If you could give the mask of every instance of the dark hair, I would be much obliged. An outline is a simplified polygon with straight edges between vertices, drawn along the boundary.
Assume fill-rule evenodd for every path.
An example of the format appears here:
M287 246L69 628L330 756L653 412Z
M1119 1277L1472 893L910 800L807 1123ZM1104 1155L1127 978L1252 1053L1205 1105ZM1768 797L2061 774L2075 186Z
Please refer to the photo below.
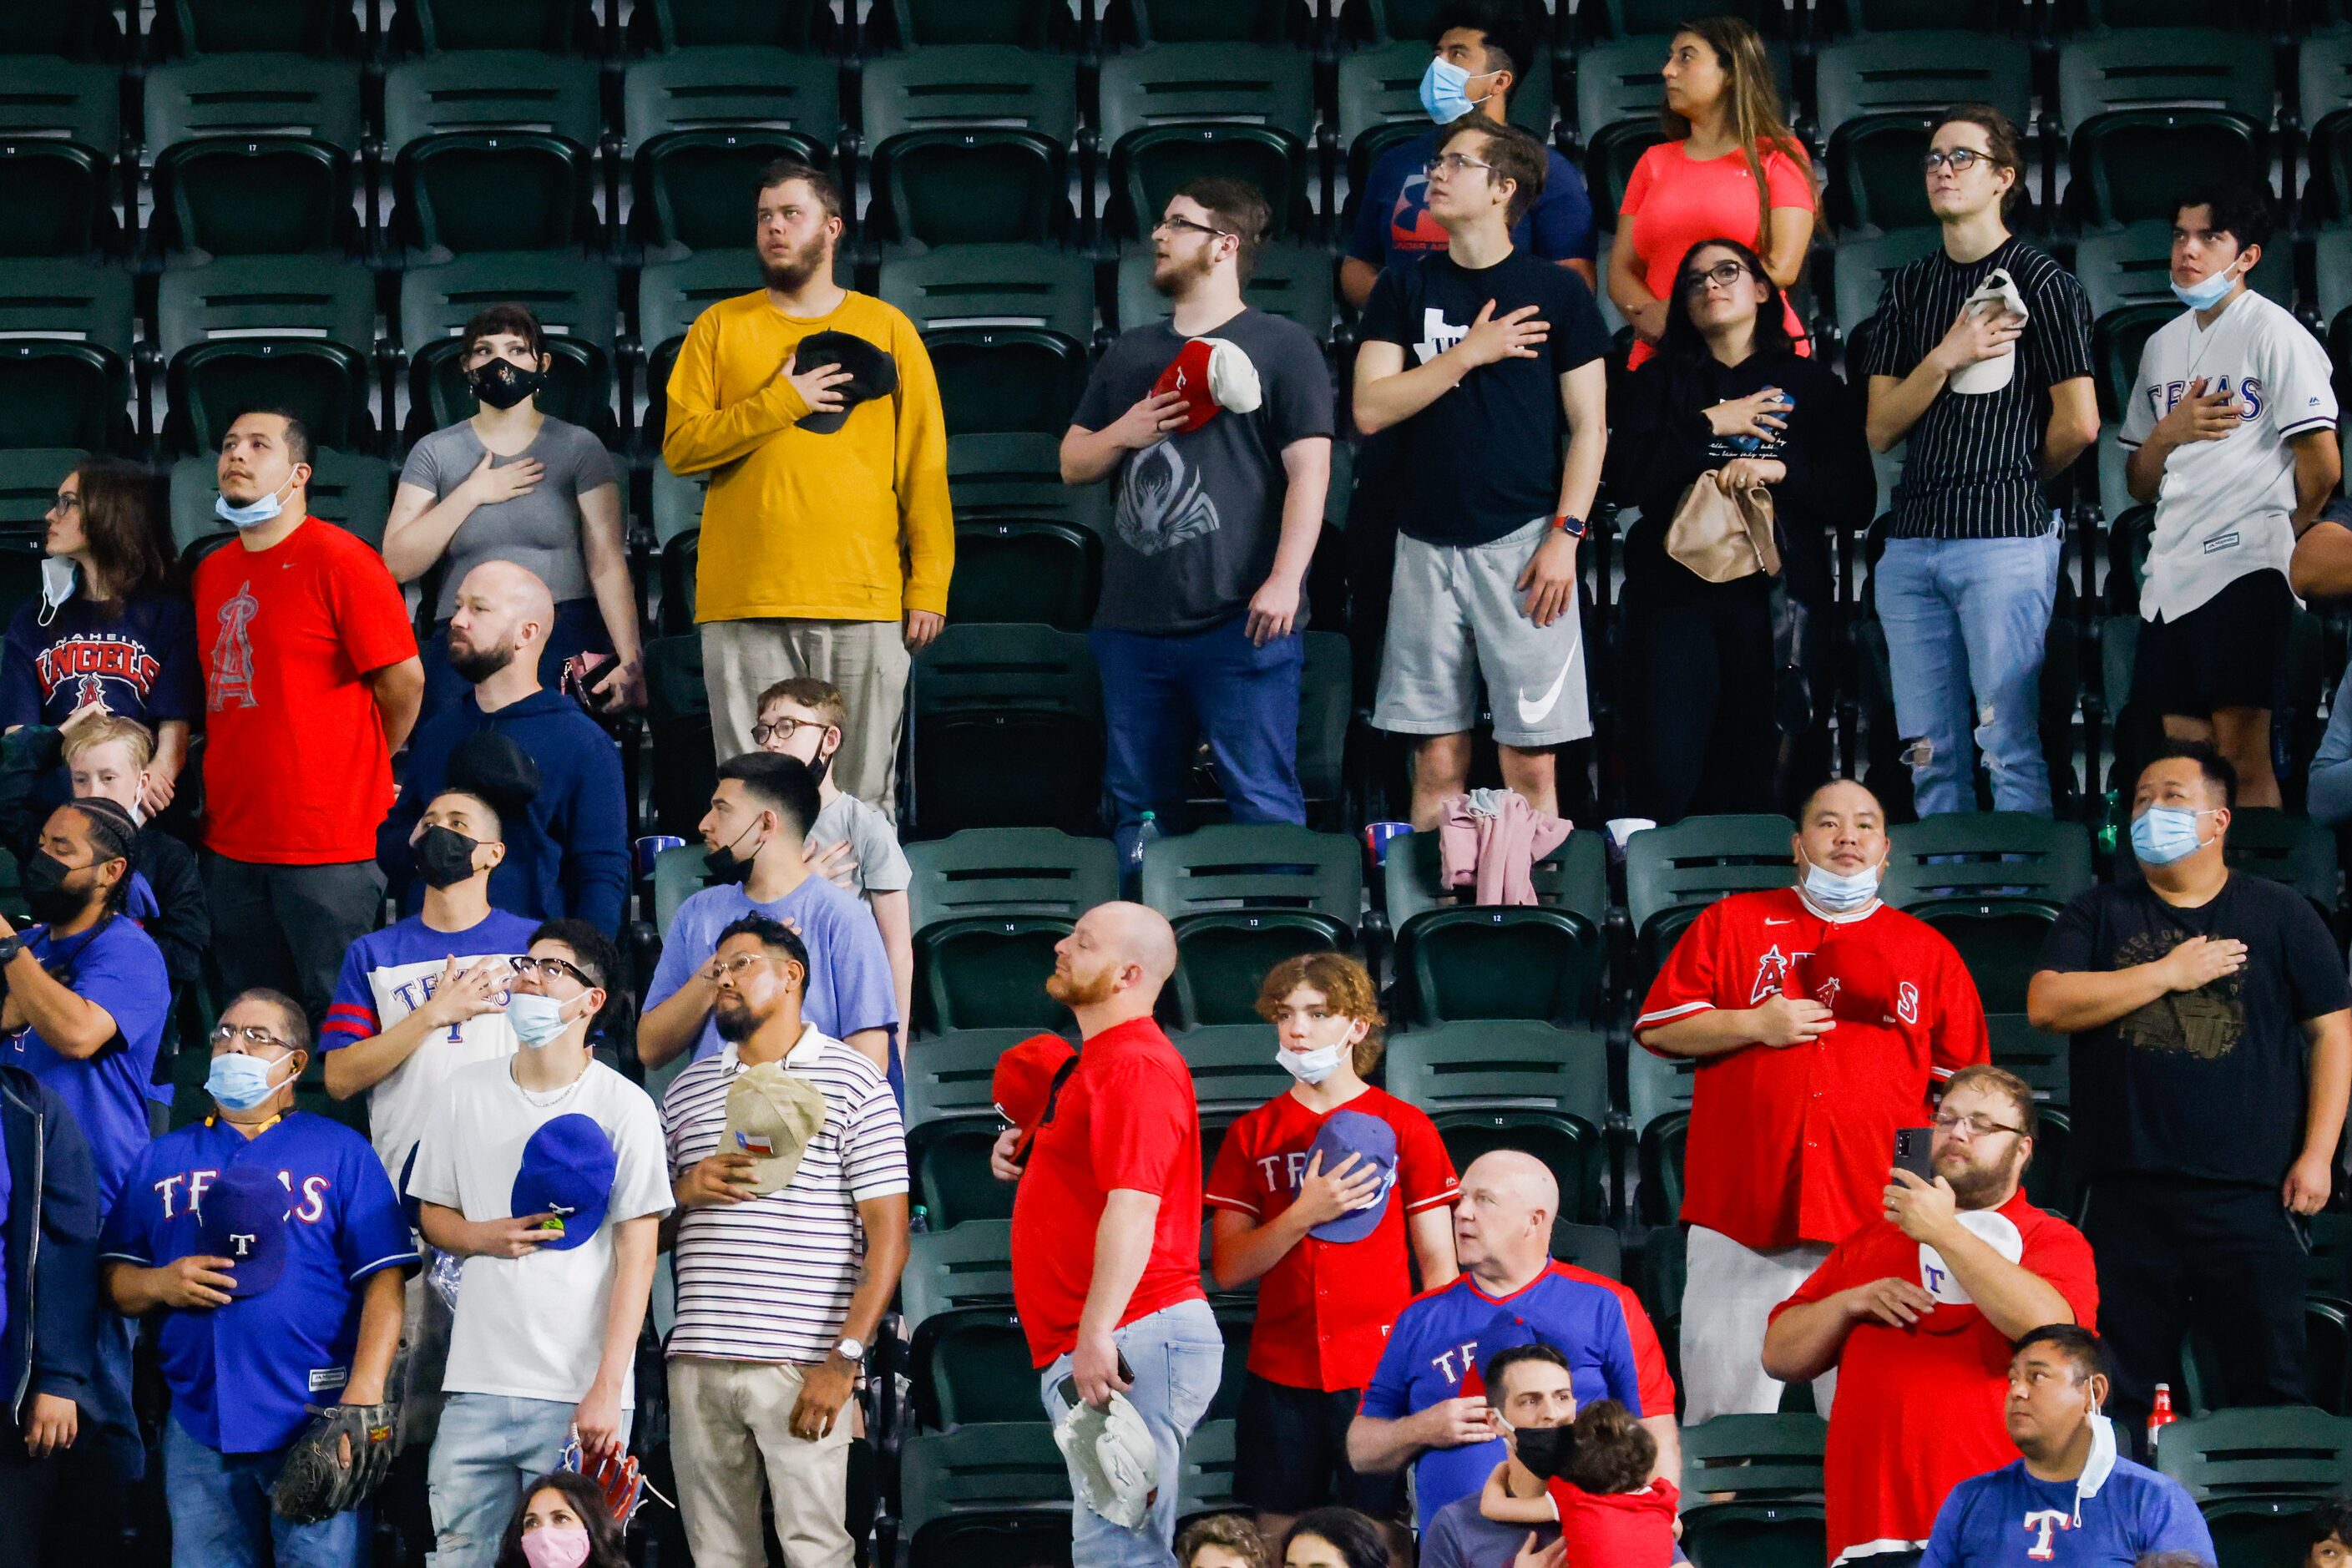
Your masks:
M758 174L757 190L762 192L793 181L803 182L809 185L829 217L838 218L843 216L843 203L840 188L830 175L804 163L790 158L779 158L763 166Z
M1174 1553L1179 1568L1191 1568L1196 1552L1203 1546L1216 1546L1242 1559L1251 1568L1270 1568L1265 1541L1251 1519L1237 1513L1222 1513L1193 1519L1177 1536Z
M247 987L230 998L221 1010L221 1016L246 1000L254 1000L270 1006L278 1013L288 1040L295 1048L309 1052L313 1042L310 1020L301 1005L281 991L264 986Z
M1360 1511L1342 1507L1328 1507L1311 1510L1298 1518L1285 1535L1282 1554L1286 1559L1288 1543L1301 1536L1312 1536L1326 1541L1337 1549L1349 1568L1387 1568L1391 1560L1387 1540L1380 1526Z
M2307 1517L2309 1544L2316 1545L2332 1539L2352 1546L2352 1496L2340 1495L2316 1502Z
M147 475L134 465L107 458L87 458L75 467L80 518L92 563L113 605L119 606L136 596L162 592L169 583L172 563L149 520Z
M1696 37L1712 49L1727 79L1727 127L1740 150L1756 193L1759 245L1769 250L1772 242L1772 206L1770 185L1764 164L1767 155L1777 151L1802 174L1811 190L1815 183L1810 154L1790 125L1778 92L1773 69L1761 37L1754 26L1733 16L1714 16L1677 23L1674 34ZM1686 141L1694 132L1690 121L1662 103L1659 111L1663 132L1668 141Z
M600 1487L583 1475L568 1471L555 1471L537 1477L524 1486L499 1543L494 1568L530 1568L522 1546L524 1515L533 1498L543 1489L559 1491L585 1525L589 1535L589 1551L582 1568L626 1568L622 1530L614 1519Z
M430 809L433 804L445 796L457 795L476 803L490 816L491 826L497 836L494 839L483 839L477 842L496 842L503 844L503 817L498 804L476 789L464 784L446 784L426 801L426 810Z
M1209 212L1215 226L1237 236L1236 271L1241 281L1247 282L1271 226L1272 215L1268 201L1256 186L1247 182L1224 176L1199 176L1181 184L1172 195L1192 200Z
M314 448L307 425L294 410L281 406L256 405L239 411L235 419L255 415L277 417L284 421L284 438L291 463L312 464Z
M2022 1137L2030 1140L2039 1138L2040 1120L2031 1086L2015 1074L1990 1063L1979 1063L1959 1069L1943 1086L1942 1093L1947 1096L1958 1088L1983 1088L2000 1094L2011 1101Z
M807 765L795 758L765 752L751 752L722 762L717 772L718 781L737 780L760 805L791 820L794 837L805 837L822 807L820 791Z
M611 939L593 923L578 918L560 918L543 921L531 934L526 946L543 941L560 942L571 950L576 965L595 987L605 992L605 1003L589 1023L588 1038L594 1039L616 1009L625 1004L624 988L618 984L621 973L619 952Z
M1538 138L1522 128L1468 115L1441 132L1437 149L1440 153L1465 133L1485 137L1484 157L1492 167L1492 178L1513 180L1515 188L1506 210L1506 222L1515 225L1541 197L1548 174L1548 148Z
M1995 166L2011 171L2014 178L2001 199L2001 211L2008 214L2025 193L2026 173L2021 132L2015 123L2000 109L1988 103L1970 102L1953 105L1943 111L1930 129L1930 136L1948 124L1958 122L1973 124L1986 132L1988 151Z
M1482 1374L1490 1404L1496 1403L1495 1394L1501 1387L1508 1372L1517 1365L1532 1363L1549 1364L1572 1373L1573 1369L1562 1352L1552 1345L1539 1342L1511 1345L1495 1353L1486 1363Z
M2172 212L2176 222L2182 211L2193 206L2206 206L2210 213L2210 229L2230 234L2242 251L2251 246L2267 245L2272 233L2273 215L2269 193L2256 184L2235 182L2210 182L2191 187L2173 202Z
M1786 310L1780 288L1771 278L1761 258L1749 246L1725 237L1698 241L1686 250L1678 266L1658 355L1695 366L1712 358L1708 345L1689 313L1690 290L1684 286L1700 251L1720 247L1732 251L1752 278L1765 286L1769 295L1759 306L1754 331L1753 351L1759 354L1788 354L1795 352L1786 326Z
M1508 70L1514 78L1514 89L1525 81L1535 57L1534 35L1524 20L1524 9L1506 0L1451 0L1438 8L1428 36L1433 48L1449 30L1473 30L1481 34L1488 72Z
M1573 1436L1561 1478L1589 1494L1604 1495L1636 1491L1647 1482L1658 1455L1655 1438L1621 1402L1604 1398L1581 1406L1572 1425Z
M510 334L522 338L535 361L545 356L543 330L535 316L524 306L511 301L488 306L474 314L467 322L462 333L463 352L469 354L478 340L490 335Z
M120 911L128 898L131 874L137 867L135 847L139 828L128 811L111 799L93 796L73 798L57 809L72 811L83 817L93 851L93 866L119 858L124 862L123 873L107 892L103 907L107 912Z
M2052 1323L2032 1329L2011 1342L2011 1359L2021 1355L2037 1344L2048 1344L2065 1357L2075 1368L2082 1378L2108 1374L2107 1363L2102 1342L2094 1332L2075 1323Z
M801 965L804 974L810 971L810 961L806 947L798 934L780 921L756 913L740 916L721 930L714 943L714 951L737 936L748 935L754 938L772 952L783 956Z
M2168 760L2183 759L2196 762L2206 782L2221 786L2226 806L2234 810L2239 784L2238 775L2234 765L2210 741L2168 738L2150 753L2140 771L2143 776L2148 767Z

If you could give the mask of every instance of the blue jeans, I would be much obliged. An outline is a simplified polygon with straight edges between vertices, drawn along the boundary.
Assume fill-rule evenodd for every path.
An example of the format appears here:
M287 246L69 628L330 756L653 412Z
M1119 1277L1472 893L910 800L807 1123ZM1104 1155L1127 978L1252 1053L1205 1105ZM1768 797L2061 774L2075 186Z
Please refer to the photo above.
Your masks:
M1143 811L1151 810L1164 831L1183 797L1195 732L1205 739L1234 819L1241 823L1304 823L1306 811L1297 774L1297 738L1305 646L1300 633L1253 646L1244 613L1204 631L1170 637L1097 627L1089 635L1102 688L1107 735L1106 782L1113 805L1115 836L1124 865Z
M554 1469L570 1437L575 1403L458 1392L446 1397L428 1460L427 1474L436 1551L427 1558L437 1568L492 1568L503 1533L529 1481ZM634 1415L624 1409L620 1428L625 1444Z
M1182 1449L1214 1398L1223 1373L1223 1347L1221 1331L1207 1301L1194 1299L1144 1316L1114 1331L1114 1340L1134 1379L1126 1394L1156 1438L1159 1488L1150 1513L1138 1530L1122 1529L1080 1505L1073 1507L1073 1568L1171 1568ZM1065 1352L1041 1373L1041 1396L1047 1417L1057 1425L1069 1409L1055 1386L1072 1372L1073 1355Z
M1896 716L1919 816L1975 810L1970 741L1986 755L1996 810L2051 813L2051 791L2038 729L2041 671L2055 595L2061 541L2054 531L2039 538L1966 541L1890 540L1874 576L1874 599L1888 647Z
M315 1524L297 1524L274 1513L269 1496L285 1459L287 1449L252 1454L226 1455L190 1436L175 1418L168 1418L163 1442L165 1491L173 1538L172 1568L258 1568L273 1557L278 1568L348 1568L360 1561L367 1534L365 1504Z

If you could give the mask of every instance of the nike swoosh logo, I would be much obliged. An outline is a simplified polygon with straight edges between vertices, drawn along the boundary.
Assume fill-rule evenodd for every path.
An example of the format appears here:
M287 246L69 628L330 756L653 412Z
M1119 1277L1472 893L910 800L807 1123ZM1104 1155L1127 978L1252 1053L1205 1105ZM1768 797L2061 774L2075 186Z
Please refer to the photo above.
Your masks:
M1523 725L1533 726L1540 723L1549 715L1562 693L1569 672L1575 666L1580 647L1580 639L1550 686L1538 700L1530 703L1523 689L1515 693L1519 721Z
M1777 926L1793 923L1792 919L1783 919L1778 920L1768 918L1762 922L1767 926Z

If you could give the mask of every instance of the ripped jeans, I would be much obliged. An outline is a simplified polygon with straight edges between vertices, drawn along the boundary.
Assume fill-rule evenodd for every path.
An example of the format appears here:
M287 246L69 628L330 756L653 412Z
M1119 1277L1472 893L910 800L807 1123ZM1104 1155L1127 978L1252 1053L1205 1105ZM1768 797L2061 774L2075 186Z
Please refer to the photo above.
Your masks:
M2062 544L2055 530L2039 538L1956 541L1890 540L1874 575L1874 601L1887 643L1895 702L1906 762L1911 766L1917 816L1975 811L1971 742L1983 751L1990 775L1995 810L2051 814L2051 790L2038 730L2041 673Z

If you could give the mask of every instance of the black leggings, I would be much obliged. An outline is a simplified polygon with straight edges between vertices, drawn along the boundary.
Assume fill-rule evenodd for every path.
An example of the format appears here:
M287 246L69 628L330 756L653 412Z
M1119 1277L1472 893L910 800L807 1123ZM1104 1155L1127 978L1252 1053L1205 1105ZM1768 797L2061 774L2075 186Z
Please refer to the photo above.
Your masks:
M1773 722L1774 665L1769 582L1760 576L1665 595L1636 579L1627 583L1622 601L1630 813L1665 825L1696 814L1768 811L1780 808L1780 737Z

